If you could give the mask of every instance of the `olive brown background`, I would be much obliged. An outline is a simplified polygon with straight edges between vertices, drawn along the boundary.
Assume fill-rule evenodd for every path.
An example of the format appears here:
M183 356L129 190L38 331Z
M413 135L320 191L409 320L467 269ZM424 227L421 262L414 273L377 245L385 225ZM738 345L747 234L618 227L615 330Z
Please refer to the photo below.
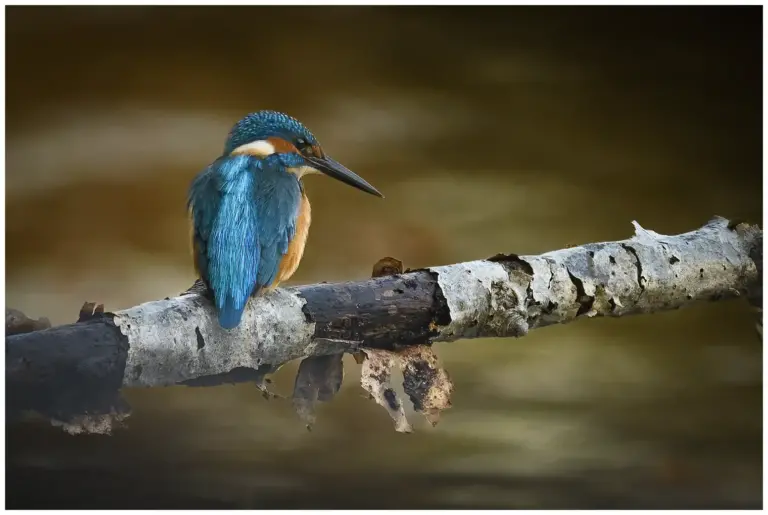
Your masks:
M379 257L396 256L409 268L451 263L507 252L533 254L574 244L627 238L634 220L662 234L690 231L714 216L762 219L761 7L667 7L480 7L220 7L14 7L6 9L6 303L34 317L47 316L55 324L73 321L84 300L103 302L112 311L179 292L193 281L185 206L186 189L193 176L220 154L229 127L245 113L266 108L285 111L306 123L331 155L369 180L387 196L383 201L318 175L305 180L315 215L306 253L293 284L366 278ZM358 367L350 358L340 396L321 408L315 430L307 432L287 402L264 400L252 385L125 391L134 413L113 436L70 436L41 422L7 426L7 507L302 507L759 508L762 504L762 351L748 307L742 301L701 305L650 316L589 320L538 330L520 340L472 340L436 346L456 386L453 405L435 429L414 415L415 434L396 435L385 411L362 397ZM296 368L292 363L276 374L276 389L289 394Z

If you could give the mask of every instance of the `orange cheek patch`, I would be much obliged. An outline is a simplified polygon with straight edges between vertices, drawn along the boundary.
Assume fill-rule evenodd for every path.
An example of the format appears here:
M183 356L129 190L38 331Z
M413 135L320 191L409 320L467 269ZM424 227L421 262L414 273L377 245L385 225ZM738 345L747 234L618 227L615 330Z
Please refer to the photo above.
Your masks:
M318 145L313 145L312 148L313 154L315 157L322 158L324 157L324 154L322 148Z
M292 144L286 140L282 138L276 137L270 137L266 139L274 148L276 153L298 153L298 149Z

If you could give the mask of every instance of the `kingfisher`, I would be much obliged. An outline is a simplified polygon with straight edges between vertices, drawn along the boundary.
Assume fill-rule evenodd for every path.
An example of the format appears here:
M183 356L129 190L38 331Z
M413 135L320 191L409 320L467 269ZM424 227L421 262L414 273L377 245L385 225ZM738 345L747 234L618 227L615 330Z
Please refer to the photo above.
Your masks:
M303 255L311 219L311 211L302 180L305 175L321 173L373 195L383 198L382 194L368 182L327 155L313 134L298 120L280 112L264 110L246 115L236 123L229 132L222 154L195 177L189 188L187 207L191 214L194 267L199 277L211 292L220 326L228 330L238 326L249 297L275 288L294 274Z

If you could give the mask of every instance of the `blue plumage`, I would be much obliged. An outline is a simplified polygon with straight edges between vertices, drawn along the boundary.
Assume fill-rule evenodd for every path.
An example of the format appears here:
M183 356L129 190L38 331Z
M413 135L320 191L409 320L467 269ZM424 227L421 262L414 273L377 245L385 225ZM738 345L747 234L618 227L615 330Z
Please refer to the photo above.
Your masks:
M274 282L280 263L294 234L301 194L299 179L286 171L287 166L295 166L291 158L278 154L262 159L247 155L225 156L217 160L195 179L190 190L189 200L195 232L194 238L197 266L202 278L212 291L221 326L229 330L238 325L249 296Z

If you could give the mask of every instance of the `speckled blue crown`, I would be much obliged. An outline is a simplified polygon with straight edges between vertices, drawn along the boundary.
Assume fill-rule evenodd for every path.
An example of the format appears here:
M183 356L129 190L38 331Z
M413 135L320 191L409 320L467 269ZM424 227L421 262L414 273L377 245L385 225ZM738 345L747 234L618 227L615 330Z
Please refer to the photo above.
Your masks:
M297 139L303 139L308 143L314 145L317 141L313 134L299 121L283 113L267 110L249 114L237 122L231 130L229 134L225 145L224 154L229 154L235 149L242 145L255 141L265 139L269 137L280 137L295 144Z

